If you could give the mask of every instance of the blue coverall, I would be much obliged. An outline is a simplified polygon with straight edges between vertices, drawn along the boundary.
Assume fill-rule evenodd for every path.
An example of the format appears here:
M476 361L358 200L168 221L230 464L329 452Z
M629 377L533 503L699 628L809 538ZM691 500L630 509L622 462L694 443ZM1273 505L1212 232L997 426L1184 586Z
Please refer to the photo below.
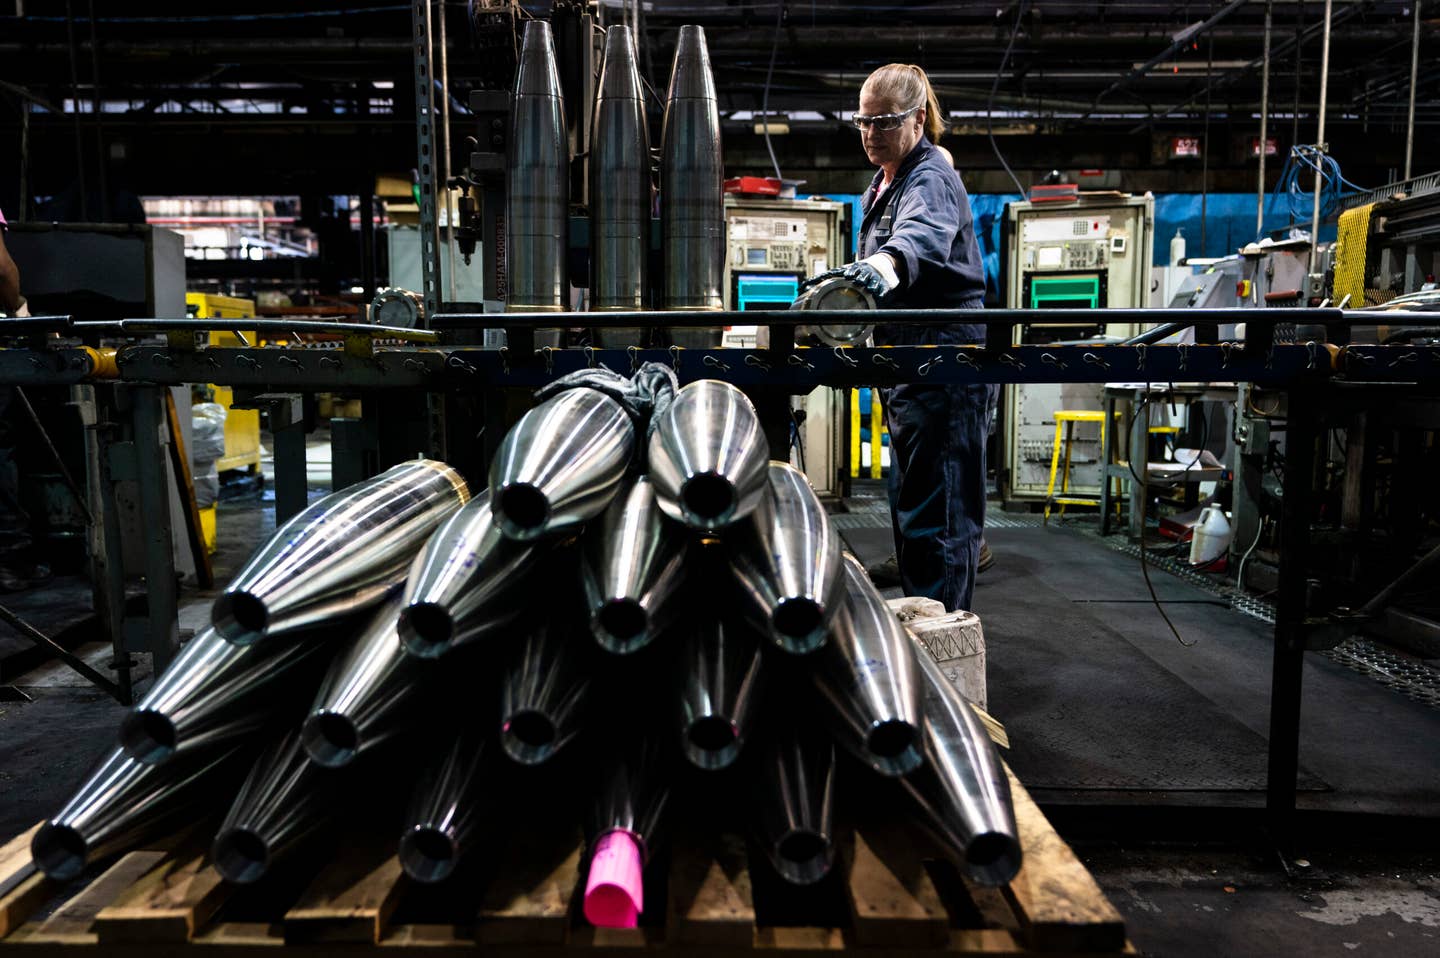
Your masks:
M939 599L949 611L971 608L986 496L985 450L990 388L984 384L938 385L916 384L899 385L885 393L885 416L892 443L889 491L897 560L905 594ZM878 171L864 198L857 259L884 252L893 257L901 283L881 305L885 308L982 309L985 284L968 195L956 171L929 141L923 137L902 163L888 188L877 196L883 174ZM877 345L952 345L982 341L984 325L959 323L945 326L879 325L874 336Z

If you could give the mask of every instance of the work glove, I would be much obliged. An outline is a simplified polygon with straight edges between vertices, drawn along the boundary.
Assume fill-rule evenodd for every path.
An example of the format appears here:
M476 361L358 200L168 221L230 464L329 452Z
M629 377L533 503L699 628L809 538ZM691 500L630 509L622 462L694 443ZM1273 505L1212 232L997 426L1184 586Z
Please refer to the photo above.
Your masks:
M843 275L847 267L835 267L827 270L805 279L799 286L798 291L802 292L814 286L827 279Z
M882 299L895 290L895 286L875 266L865 261L859 261L851 264L844 269L843 275L868 291L878 300Z

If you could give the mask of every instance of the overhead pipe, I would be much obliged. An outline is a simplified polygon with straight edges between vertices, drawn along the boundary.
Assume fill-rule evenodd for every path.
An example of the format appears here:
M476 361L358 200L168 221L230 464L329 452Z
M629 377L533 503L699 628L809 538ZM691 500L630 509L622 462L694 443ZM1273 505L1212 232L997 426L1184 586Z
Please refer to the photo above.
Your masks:
M1266 170L1267 160L1266 149L1268 133L1269 94L1271 60L1270 53L1272 33L1272 1L1266 0L1263 40L1259 145L1257 184L1257 215L1256 234L1257 240L1263 234L1264 204L1267 192L1266 183Z
M1317 165L1322 171L1324 158L1328 153L1328 145L1325 140L1326 110L1328 93L1330 46L1332 27L1332 0L1325 0L1323 23L1319 102L1317 121L1316 148L1319 160ZM1322 189L1326 178L1317 171L1314 178L1311 236L1307 272L1311 275L1315 274L1319 253L1319 233Z
M1404 168L1402 180L1407 181L1411 178L1414 137L1416 102L1416 92L1418 76L1421 24L1421 10L1422 0L1412 0L1413 16L1413 24L1406 132L1406 144Z

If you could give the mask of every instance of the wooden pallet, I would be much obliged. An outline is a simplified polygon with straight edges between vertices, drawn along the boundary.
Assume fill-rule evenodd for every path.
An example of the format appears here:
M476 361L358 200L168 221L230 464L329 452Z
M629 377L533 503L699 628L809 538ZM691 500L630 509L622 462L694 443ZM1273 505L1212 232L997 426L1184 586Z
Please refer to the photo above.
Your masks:
M10 882L27 863L31 829L0 850L0 922L0 948L11 958L40 958L82 945L101 946L109 954L151 958L172 954L219 956L215 948L249 958L278 947L313 958L371 945L423 949L427 958L475 951L562 957L593 948L613 957L665 949L720 957L759 952L804 958L858 949L870 956L933 954L985 955L1134 953L1126 941L1123 920L1012 774L1011 781L1026 864L1015 880L1000 890L970 885L947 866L923 860L914 836L904 825L856 829L833 883L848 918L829 925L757 922L757 902L779 893L772 875L769 892L758 893L764 875L752 873L746 843L731 836L675 835L663 884L663 909L652 903L637 930L594 929L578 918L577 887L582 877L583 843L578 832L538 843L526 836L487 851L508 864L503 876L482 880L469 904L444 920L403 920L406 900L440 894L403 877L390 839L352 842L263 921L235 904L245 893L221 880L192 838L129 852L77 892L37 875Z

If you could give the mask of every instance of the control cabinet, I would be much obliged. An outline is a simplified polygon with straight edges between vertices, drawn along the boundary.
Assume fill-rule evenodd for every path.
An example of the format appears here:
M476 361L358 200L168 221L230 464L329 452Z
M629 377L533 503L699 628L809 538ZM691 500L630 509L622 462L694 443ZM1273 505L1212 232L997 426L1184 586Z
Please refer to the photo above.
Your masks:
M799 293L799 285L805 278L850 261L847 204L833 201L725 196L726 224L725 307L732 310L788 309ZM791 401L798 427L792 461L804 468L813 488L821 497L840 496L846 470L844 441L848 407L847 391L821 387ZM726 345L756 347L759 330L752 326L735 326L724 331Z
M725 197L726 225L725 305L727 309L762 309L787 308L795 297L798 284L807 277L848 261L846 222L847 205L836 201ZM776 282L794 278L794 284Z
M1082 193L1077 201L1044 203L1018 202L1007 205L1004 224L1005 306L1036 311L1035 319L1022 325L1018 341L1031 344L1081 340L1121 339L1139 332L1139 325L1048 321L1043 314L1046 309L1142 308L1148 304L1152 265L1153 197ZM998 447L1004 501L1041 500L1046 495L1055 430L1054 413L1058 410L1103 409L1101 384L1018 384L1006 388ZM1081 492L1099 492L1103 470L1098 423L1075 424L1071 448L1071 490Z

